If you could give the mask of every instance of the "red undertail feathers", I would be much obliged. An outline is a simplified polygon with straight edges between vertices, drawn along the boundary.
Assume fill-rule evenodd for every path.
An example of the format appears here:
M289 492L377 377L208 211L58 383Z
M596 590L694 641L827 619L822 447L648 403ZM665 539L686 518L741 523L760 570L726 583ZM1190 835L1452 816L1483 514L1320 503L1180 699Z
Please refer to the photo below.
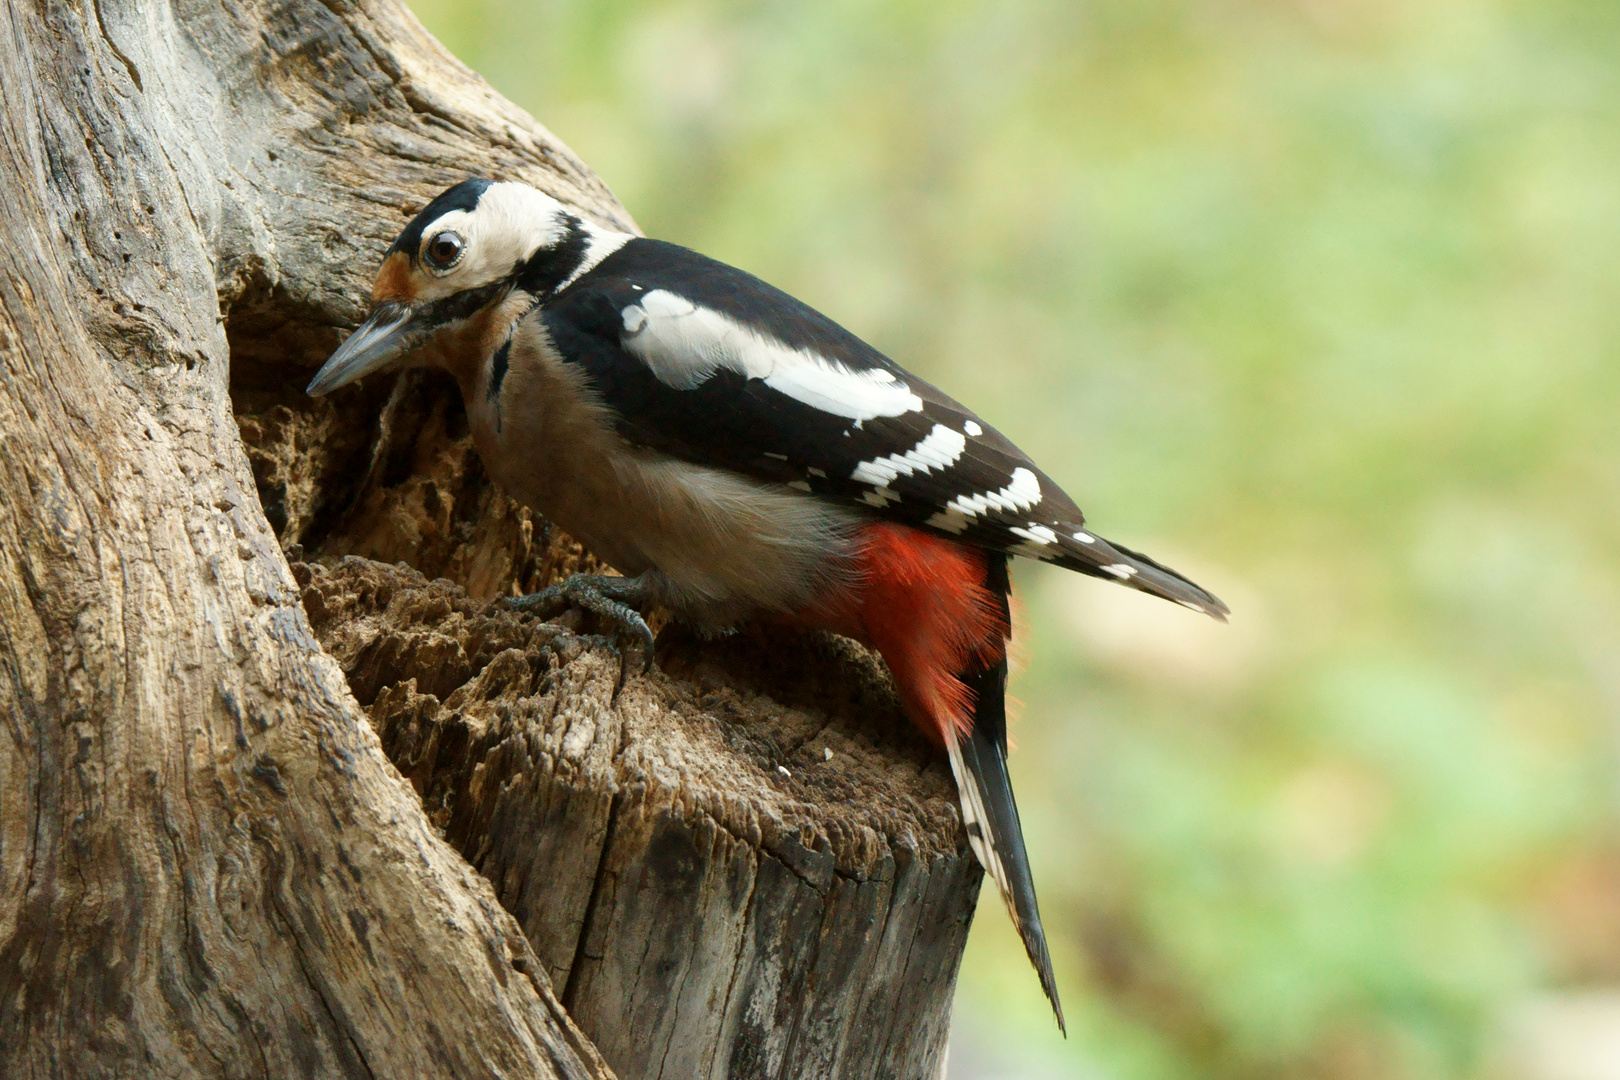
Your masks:
M890 522L865 527L857 573L850 588L802 619L806 624L854 637L883 654L907 714L949 756L970 847L996 886L1023 941L1062 1030L1064 1021L1006 764L1007 740L1005 691L1010 620L1007 557Z
M907 715L942 749L948 733L965 736L973 728L973 693L959 676L966 670L1004 661L1010 629L1004 601L985 586L988 552L898 524L876 523L864 527L852 588L801 621L851 637L877 650L888 664Z

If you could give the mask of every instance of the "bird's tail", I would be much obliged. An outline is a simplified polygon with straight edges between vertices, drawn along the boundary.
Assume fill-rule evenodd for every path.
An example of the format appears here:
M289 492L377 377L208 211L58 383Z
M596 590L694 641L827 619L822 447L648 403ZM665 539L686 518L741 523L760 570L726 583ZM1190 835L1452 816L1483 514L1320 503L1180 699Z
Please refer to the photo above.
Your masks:
M798 616L800 624L850 635L881 651L909 718L948 751L971 848L1002 896L1062 1028L1064 1023L1007 768L1006 645L1010 629L1008 556L893 523L879 522L865 526L859 556L858 586Z
M1057 543L1037 549L1036 557L1094 577L1117 581L1137 590L1178 603L1192 610L1202 612L1224 623L1231 612L1226 604L1185 576L1147 556L1082 529L1068 528L1056 535Z
M958 789L965 828L972 850L998 889L1054 1011L1061 1032L1066 1029L1006 761L1007 747L1006 685L1008 665L1004 648L995 662L973 661L958 677L974 697L972 729L963 735L952 731L946 735L947 752ZM1007 556L986 552L986 587L1001 606L1002 626L1009 626Z

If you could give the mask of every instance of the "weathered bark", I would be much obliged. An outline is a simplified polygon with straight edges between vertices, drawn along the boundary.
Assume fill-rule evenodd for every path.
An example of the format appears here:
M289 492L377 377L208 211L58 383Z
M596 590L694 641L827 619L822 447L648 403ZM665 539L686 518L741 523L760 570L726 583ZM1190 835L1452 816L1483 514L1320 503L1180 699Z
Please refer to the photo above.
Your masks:
M606 701L610 656L562 626L546 629L469 599L535 587L586 557L487 483L452 391L420 374L311 402L300 387L361 311L378 254L426 197L468 173L527 178L592 217L628 226L625 212L563 146L450 57L395 3L129 3L7 5L0 15L0 830L0 1075L607 1076L609 1068L559 1004L552 982L627 1075L850 1073L923 1076L936 1056L978 872L964 859L945 774L924 747L884 736L882 681L856 652L809 664L857 687L841 709L751 645L660 644L668 672ZM869 749L835 755L819 788L796 765L809 702L830 715L868 714ZM423 601L389 625L356 585L360 569L411 584ZM281 546L297 542L314 555L404 561L467 592L362 562L290 569ZM388 762L343 669L427 805ZM768 685L786 709L736 687Z

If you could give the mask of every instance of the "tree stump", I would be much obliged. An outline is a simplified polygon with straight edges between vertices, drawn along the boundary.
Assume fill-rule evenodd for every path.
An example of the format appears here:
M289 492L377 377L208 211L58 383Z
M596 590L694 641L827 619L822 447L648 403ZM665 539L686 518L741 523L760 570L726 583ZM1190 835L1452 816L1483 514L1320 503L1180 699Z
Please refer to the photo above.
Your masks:
M655 676L631 678L615 702L616 658L574 623L519 619L492 598L534 588L591 559L490 484L471 446L454 388L422 373L374 381L315 402L301 392L313 370L363 314L371 273L398 229L434 193L471 173L525 179L592 218L631 229L629 217L566 148L453 59L393 0L104 3L0 8L0 484L0 1075L604 1077L841 1075L923 1077L935 1071L979 872L965 852L944 764L899 721L879 664L846 642L755 634L707 644L665 632Z
M406 568L353 558L294 566L316 634L344 669L393 761L422 794L431 819L483 875L520 923L569 1011L619 1074L626 1077L933 1076L943 1051L954 979L982 873L961 840L952 781L940 755L904 723L881 663L844 638L765 633L703 643L671 626L660 637L654 674L631 674L615 701L620 660L601 640L577 634L577 615L543 624Z

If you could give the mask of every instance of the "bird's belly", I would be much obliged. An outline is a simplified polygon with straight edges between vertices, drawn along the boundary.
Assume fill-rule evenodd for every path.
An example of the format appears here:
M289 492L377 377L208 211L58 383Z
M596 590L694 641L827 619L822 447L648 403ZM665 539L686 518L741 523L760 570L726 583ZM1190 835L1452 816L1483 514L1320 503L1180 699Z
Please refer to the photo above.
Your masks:
M846 582L852 570L855 538L862 520L854 513L775 484L758 481L728 471L698 466L629 444L604 425L574 423L559 415L515 417L509 409L502 424L487 416L472 416L474 432L488 470L516 499L550 519L623 574L645 574L651 597L690 622L716 630L757 614L797 612Z

